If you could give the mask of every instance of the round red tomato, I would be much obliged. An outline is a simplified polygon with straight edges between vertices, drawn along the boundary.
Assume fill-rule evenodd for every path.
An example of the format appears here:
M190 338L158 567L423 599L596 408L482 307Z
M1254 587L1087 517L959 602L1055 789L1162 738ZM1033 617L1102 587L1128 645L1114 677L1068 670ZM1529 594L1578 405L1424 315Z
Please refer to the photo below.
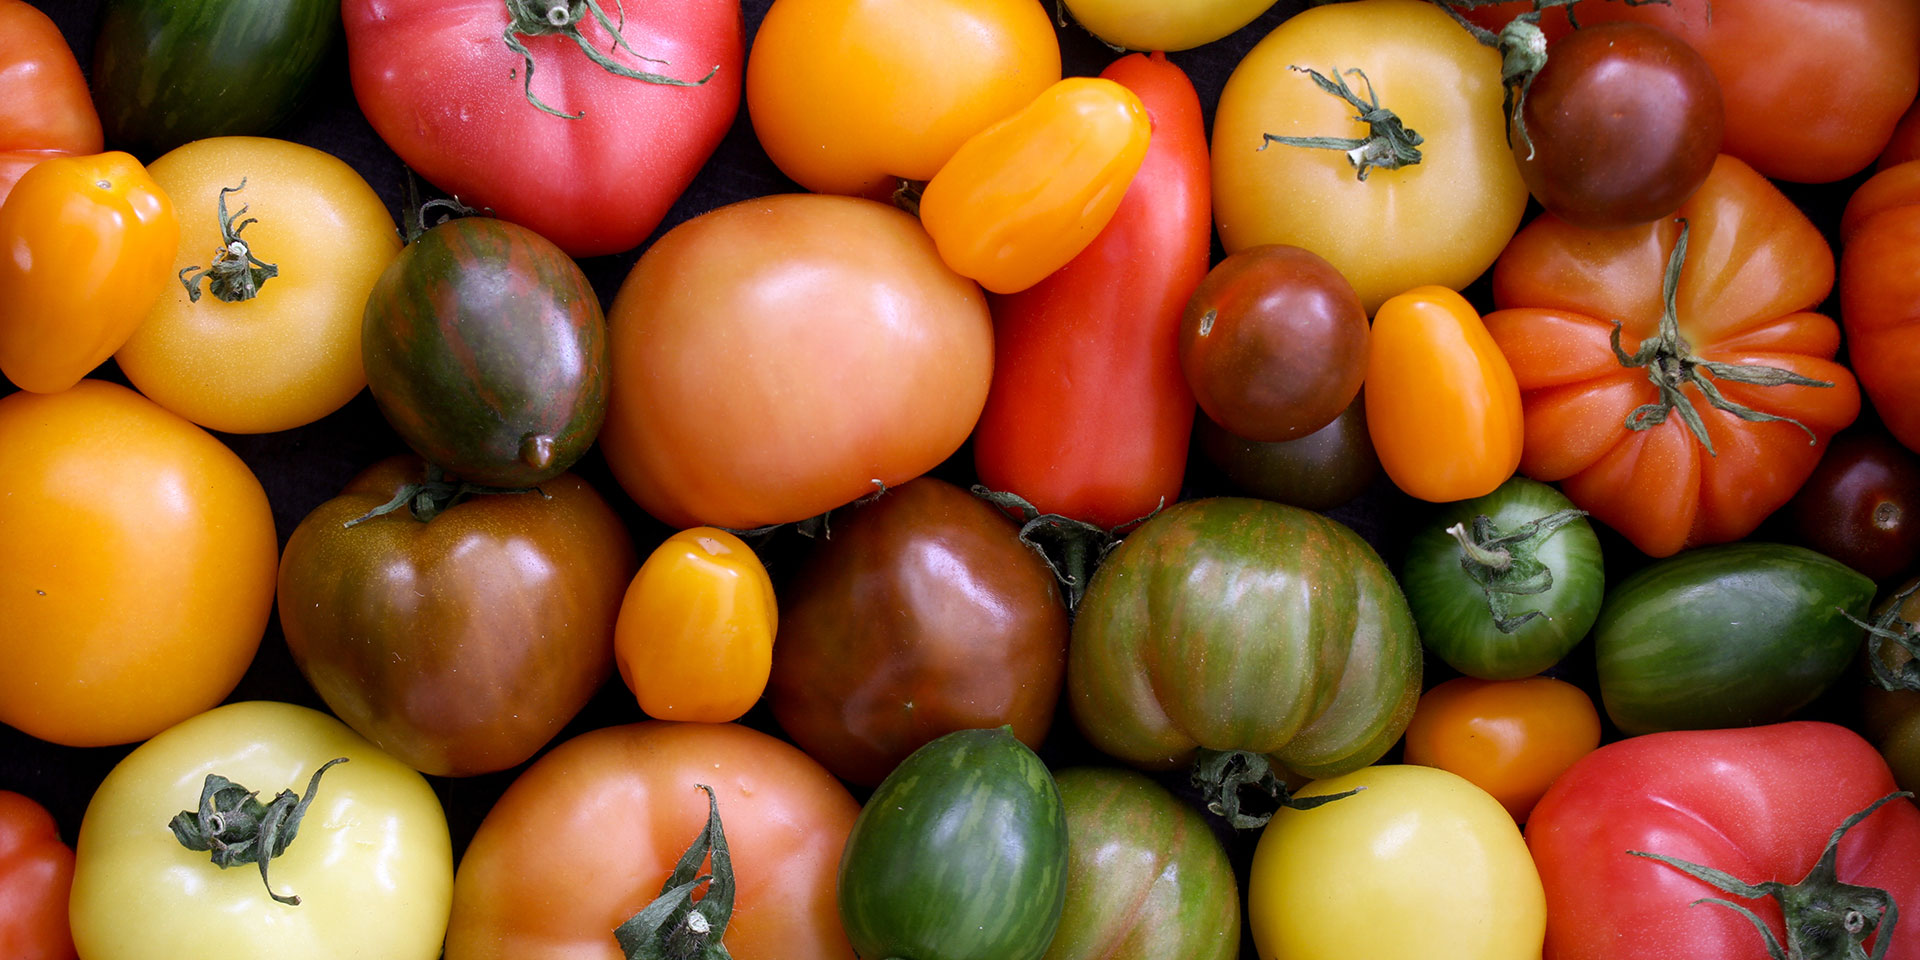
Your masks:
M35 801L18 793L0 790L0 955L13 960L69 960L76 955L68 919L68 902L74 870L74 850L60 840L53 817Z

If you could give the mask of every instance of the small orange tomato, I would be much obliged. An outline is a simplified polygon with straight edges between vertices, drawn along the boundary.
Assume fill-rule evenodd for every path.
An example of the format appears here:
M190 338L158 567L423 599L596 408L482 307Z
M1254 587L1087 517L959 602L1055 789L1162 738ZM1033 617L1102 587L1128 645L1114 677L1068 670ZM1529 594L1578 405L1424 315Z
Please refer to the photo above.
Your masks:
M1601 731L1598 715L1590 697L1575 686L1556 679L1536 676L1517 680L1491 681L1462 677L1439 684L1422 696L1406 733L1405 758L1408 763L1437 767L1461 776L1495 797L1522 824L1555 779L1576 761L1598 747Z
M22 389L43 393L65 391L120 348L147 314L171 276L180 233L171 202L135 158L120 151L47 160L29 169L0 206L0 335L0 372Z
M1408 494L1431 502L1450 502L1489 494L1514 473L1521 457L1523 426L1519 392L1514 374L1474 308L1454 290L1425 285L1388 300L1374 317L1364 395L1368 428L1383 467L1395 484Z
M996 293L1014 293L1032 286L1080 254L1110 221L1144 159L1150 135L1151 121L1137 96L1117 82L1099 78L1074 77L1056 82L1020 111L968 139L929 182L920 201L921 220L948 266Z
M615 632L615 654L620 674L646 714L659 720L730 722L747 712L760 697L768 681L778 614L770 577L754 552L734 535L714 527L699 527L673 534L652 553L631 582L620 609Z

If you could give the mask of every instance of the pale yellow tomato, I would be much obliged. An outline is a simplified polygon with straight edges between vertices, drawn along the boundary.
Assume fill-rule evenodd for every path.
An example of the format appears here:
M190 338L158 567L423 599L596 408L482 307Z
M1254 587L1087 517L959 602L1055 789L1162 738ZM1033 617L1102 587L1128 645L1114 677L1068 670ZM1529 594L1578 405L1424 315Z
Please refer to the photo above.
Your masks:
M1080 24L1097 37L1110 44L1138 51L1174 51L1191 49L1229 35L1252 21L1275 4L1275 0L1066 0L1066 7Z

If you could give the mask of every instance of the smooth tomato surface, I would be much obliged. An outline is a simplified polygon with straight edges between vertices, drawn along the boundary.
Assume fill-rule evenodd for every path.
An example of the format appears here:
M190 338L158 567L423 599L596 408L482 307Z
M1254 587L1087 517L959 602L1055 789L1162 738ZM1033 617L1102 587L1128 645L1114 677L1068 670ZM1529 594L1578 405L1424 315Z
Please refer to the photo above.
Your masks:
M709 526L676 532L654 550L626 589L615 628L615 656L620 675L648 716L668 720L729 722L746 713L761 698L771 669L778 614L772 583L762 562L747 545L731 533Z
M1849 204L1842 224L1845 246L1841 268L1841 308L1849 344L1849 358L1876 410L1896 437L1910 449L1920 451L1920 357L1920 162L1910 162L1882 171L1861 187Z
M32 165L55 156L98 153L102 148L102 129L77 60L55 23L25 0L0 0L0 61L0 204L18 179Z
M52 815L29 797L8 791L0 791L0 953L14 960L70 960L76 955L68 920L68 902L72 884L74 851L61 841Z
M1546 676L1492 682L1463 676L1437 685L1422 696L1406 735L1406 762L1437 767L1461 776L1492 795L1518 821L1524 823L1535 804L1561 772L1599 745L1601 732L1598 714L1591 699L1578 687Z

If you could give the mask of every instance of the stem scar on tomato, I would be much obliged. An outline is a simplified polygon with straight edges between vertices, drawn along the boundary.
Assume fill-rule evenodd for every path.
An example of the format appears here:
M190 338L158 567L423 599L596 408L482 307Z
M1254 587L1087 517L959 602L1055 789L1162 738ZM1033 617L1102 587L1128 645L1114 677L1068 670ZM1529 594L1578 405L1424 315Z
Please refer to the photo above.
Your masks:
M704 85L719 72L718 63L700 80L689 81L627 67L599 50L581 34L578 24L588 11L613 38L613 45L646 62L667 65L667 61L641 55L627 44L622 33L625 23L623 6L616 0L620 18L618 25L606 15L596 0L505 0L510 20L502 38L509 49L523 58L525 95L529 103L546 113L566 119L581 119L586 111L568 114L549 106L531 92L531 83L535 66L532 55L519 37L558 35L570 38L592 62L614 75L660 85L693 87Z
M706 825L689 846L662 887L659 897L613 931L628 960L731 960L722 940L732 913L735 896L735 877L714 790L706 784L694 785L708 795L709 811ZM706 892L696 905L692 898L697 888L706 884ZM711 856L711 874L701 875L699 869Z
M1367 788L1363 785L1344 792L1308 797L1296 797L1265 755L1250 751L1236 750L1222 751L1202 748L1196 758L1191 776L1192 784L1201 789L1208 810L1225 819L1236 830L1258 829L1265 826L1280 807L1304 811L1355 795ZM1275 811L1249 815L1243 809L1241 791L1250 787L1275 804Z
M1512 597L1542 594L1551 589L1554 581L1552 569L1535 558L1534 552L1564 526L1588 515L1585 510L1567 509L1536 519L1503 533L1496 528L1491 517L1481 514L1473 518L1471 532L1465 523L1456 523L1445 531L1459 542L1461 549L1460 565L1469 577L1483 588L1496 629L1510 635L1527 622L1546 615L1537 609L1514 616L1511 612Z
M1364 182L1373 168L1395 169L1420 163L1423 155L1417 148L1425 139L1407 125L1392 111L1380 106L1378 95L1364 72L1358 68L1342 72L1336 65L1332 79L1309 67L1290 65L1289 70L1307 73L1314 82L1328 93L1340 97L1360 112L1353 118L1368 125L1368 136L1363 138L1309 137L1285 137L1263 133L1263 141L1257 152L1274 143L1308 148L1343 150L1357 171L1357 178ZM1363 100L1346 82L1345 76L1359 76L1367 86L1367 98Z
M167 824L178 841L190 851L211 852L211 862L222 869L237 865L257 862L263 883L273 901L298 907L301 897L275 893L267 876L270 859L282 855L295 839L305 813L315 797L322 776L335 765L348 761L344 756L326 762L312 773L304 797L287 788L263 805L254 792L217 774L207 774L197 810L181 811Z
M223 243L215 252L208 267L189 266L179 271L178 278L187 290L190 302L197 302L201 296L198 283L204 278L208 283L208 292L223 302L239 302L252 299L266 281L279 275L277 264L265 263L255 256L240 234L247 225L258 222L258 217L235 221L249 212L246 204L230 215L226 203L228 194L238 192L246 187L247 178L243 177L237 186L219 189L217 201L218 219Z

